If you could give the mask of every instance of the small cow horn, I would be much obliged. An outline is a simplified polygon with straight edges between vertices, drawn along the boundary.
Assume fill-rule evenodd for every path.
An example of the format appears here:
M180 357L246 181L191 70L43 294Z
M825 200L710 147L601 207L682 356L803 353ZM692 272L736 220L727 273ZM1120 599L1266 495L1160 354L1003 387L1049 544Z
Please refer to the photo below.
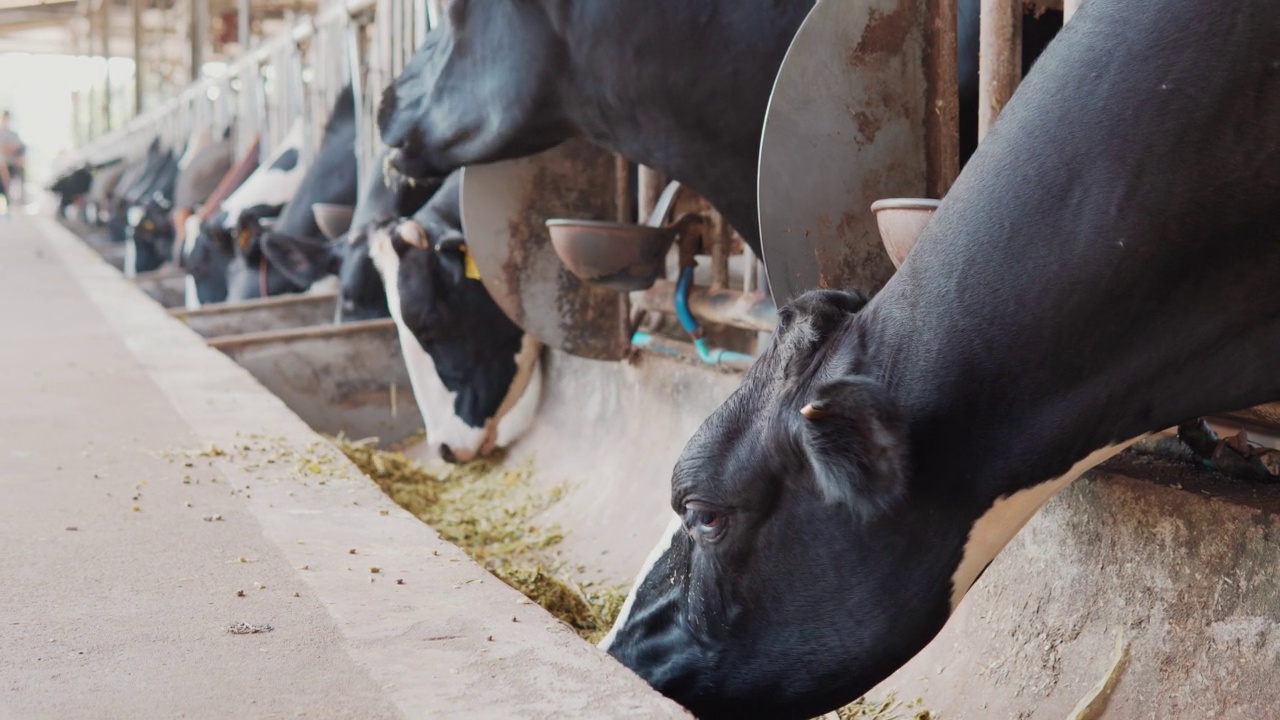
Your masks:
M424 249L430 249L430 243L426 231L417 223L412 221L408 221L401 224L395 229L402 241L412 246Z
M820 419L831 415L829 405L823 401L814 401L804 406L800 411L803 416L808 419Z

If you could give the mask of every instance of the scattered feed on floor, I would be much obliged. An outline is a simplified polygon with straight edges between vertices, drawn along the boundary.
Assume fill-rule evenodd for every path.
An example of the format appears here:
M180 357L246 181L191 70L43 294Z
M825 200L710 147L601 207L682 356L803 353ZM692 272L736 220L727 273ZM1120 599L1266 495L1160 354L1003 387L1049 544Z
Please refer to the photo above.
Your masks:
M228 632L232 634L256 634L269 632L273 631L273 627L268 624L256 625L242 622L238 622L228 626Z
M922 707L924 701L919 697L909 702L898 701L894 694L890 693L881 701L874 701L862 698L836 711L840 720L940 720L939 716L929 710Z
M539 525L537 517L563 496L563 488L541 495L529 487L530 466L514 470L503 469L492 459L447 468L439 476L427 472L421 465L396 452L380 451L369 441L352 442L337 437L337 446L396 502L431 526L446 540L460 547L489 571L548 610L589 641L596 642L606 634L626 598L622 588L583 587L569 578L550 552L563 538L555 527Z

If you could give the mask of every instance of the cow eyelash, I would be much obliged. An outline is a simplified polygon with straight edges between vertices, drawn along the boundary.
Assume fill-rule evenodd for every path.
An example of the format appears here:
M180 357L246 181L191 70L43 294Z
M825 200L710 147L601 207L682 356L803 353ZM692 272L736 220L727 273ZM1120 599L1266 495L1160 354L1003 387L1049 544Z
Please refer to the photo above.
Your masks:
M727 514L721 510L701 503L687 503L684 508L682 523L686 532L692 537L696 539L700 538L709 542L717 541L723 535L727 522Z

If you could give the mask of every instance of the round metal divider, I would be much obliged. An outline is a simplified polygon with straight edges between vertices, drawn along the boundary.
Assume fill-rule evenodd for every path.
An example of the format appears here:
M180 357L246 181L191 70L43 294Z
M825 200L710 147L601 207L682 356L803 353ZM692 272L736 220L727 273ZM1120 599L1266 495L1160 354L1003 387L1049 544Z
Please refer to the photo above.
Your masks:
M881 242L870 204L881 198L926 196L925 120L927 83L925 63L927 8L925 0L819 0L795 36L780 68L769 103L761 143L758 183L759 219L765 265L773 297L779 306L814 288L857 289L869 294L879 291L895 270Z
M613 220L616 216L614 155L585 141L573 140L534 156L465 168L462 175L461 211L466 244L487 290L506 314L518 325L548 346L577 356L601 360L621 360L630 354L628 295L586 285L565 267L552 246L545 220L555 218Z

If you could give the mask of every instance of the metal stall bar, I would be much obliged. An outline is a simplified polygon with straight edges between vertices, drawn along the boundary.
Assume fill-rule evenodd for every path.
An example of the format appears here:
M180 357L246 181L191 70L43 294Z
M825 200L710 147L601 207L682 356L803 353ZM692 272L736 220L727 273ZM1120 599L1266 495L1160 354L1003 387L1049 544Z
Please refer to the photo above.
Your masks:
M1016 89L1021 79L1022 53L1022 22L1024 7L1042 10L1054 9L1063 11L1064 24L1079 6L1081 0L981 0L980 15L980 34L978 132L979 142L983 139Z
M255 119L259 129L265 122L265 100L260 71L261 64L269 61L281 48L310 38L318 28L348 24L353 16L365 13L375 5L376 0L349 0L337 4L316 15L312 21L260 44L245 53L244 57L229 65L226 78L216 81L228 84L238 80L240 84L237 95L244 98L246 109L255 108L262 111ZM186 101L200 93L207 93L215 81L211 79L203 79L188 86L176 96L136 116L121 127L97 135L75 153L67 156L61 169L65 170L84 162L102 161L119 154L125 145L130 144L149 129L159 128L158 122L175 112ZM238 132L238 150L243 151L252 135L252 128L246 128L246 132ZM100 89L94 86L92 102L105 102L98 97ZM247 39L247 22L242 22L242 39ZM263 138L263 153L269 153L266 133ZM96 116L100 108L94 105L92 114ZM249 116L248 112L241 112L241 118Z
M363 40L364 32L362 24L353 19L346 27L346 52L355 108L355 118L357 145L355 154L357 175L357 192L362 195L365 189L362 185L365 181L365 168L370 158L374 157L366 108L365 89L362 73L363 60L365 52Z
M926 6L933 20L926 30L927 35L925 69L927 76L926 107L934 110L925 114L926 187L930 197L937 199L944 197L959 173L959 108L957 54L957 28L958 22L956 0L926 0Z
M978 139L982 140L1015 90L1021 75L1021 33L1023 6L1022 0L982 0L980 10L980 25Z
M429 24L431 28L438 27L443 20L444 12L444 0L427 0L426 3L429 19Z

